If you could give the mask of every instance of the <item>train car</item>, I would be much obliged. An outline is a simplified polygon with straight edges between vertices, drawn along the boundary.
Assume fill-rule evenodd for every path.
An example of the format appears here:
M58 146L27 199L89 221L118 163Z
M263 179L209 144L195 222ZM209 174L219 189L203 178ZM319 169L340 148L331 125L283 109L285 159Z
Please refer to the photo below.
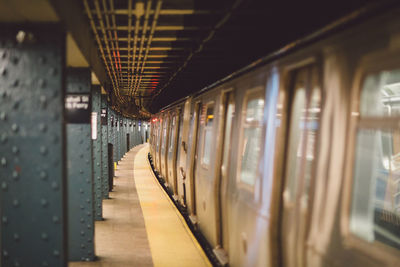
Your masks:
M400 9L397 3L391 2L383 8L360 10L314 34L250 65L216 84L171 105L154 116L153 121L165 119L165 113L174 114L175 122L167 124L171 131L169 160L171 168L169 177L173 177L177 203L185 207L192 223L205 238L219 264L233 266L282 266L286 267L331 266L399 266L400 258L400 65ZM152 142L161 142L169 135L165 134ZM156 164L155 168L163 173L162 166ZM161 157L157 149L152 158Z

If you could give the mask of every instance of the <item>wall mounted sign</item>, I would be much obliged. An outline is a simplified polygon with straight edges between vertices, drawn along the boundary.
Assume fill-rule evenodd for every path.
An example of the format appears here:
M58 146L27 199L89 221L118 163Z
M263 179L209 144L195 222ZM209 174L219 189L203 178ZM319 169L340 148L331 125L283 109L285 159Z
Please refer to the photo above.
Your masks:
M97 112L92 112L91 115L91 126L92 136L92 140L96 140L97 138Z
M91 117L91 103L90 94L67 94L65 97L65 118L67 123L90 123Z
M106 108L102 108L101 111L101 124L103 125L107 125L107 121L108 117L107 110Z

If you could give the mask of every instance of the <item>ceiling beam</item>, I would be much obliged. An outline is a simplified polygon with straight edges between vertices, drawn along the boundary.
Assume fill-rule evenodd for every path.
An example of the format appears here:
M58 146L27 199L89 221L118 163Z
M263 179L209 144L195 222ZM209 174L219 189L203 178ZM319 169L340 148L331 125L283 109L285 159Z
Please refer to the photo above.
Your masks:
M159 15L164 15L169 16L169 15L173 16L178 15L205 15L216 14L221 13L221 11L215 10L205 10L185 9L161 9ZM127 15L129 14L128 9L115 9L114 12L110 11L101 12L104 14L113 15ZM135 9L132 9L132 14L137 14L141 12ZM149 14L152 15L156 12L154 10L150 10Z
M209 30L209 27L186 26L183 25L166 25L162 26L157 26L155 27L155 31L183 31L188 30L186 31L193 30ZM111 27L113 26L107 27L105 27L105 30L110 30L127 31L129 30L129 26L126 25L122 26L118 25L115 27ZM103 29L99 26L96 26L97 30L101 30ZM143 26L139 26L139 30L143 30ZM135 31L135 27L131 27L131 31Z

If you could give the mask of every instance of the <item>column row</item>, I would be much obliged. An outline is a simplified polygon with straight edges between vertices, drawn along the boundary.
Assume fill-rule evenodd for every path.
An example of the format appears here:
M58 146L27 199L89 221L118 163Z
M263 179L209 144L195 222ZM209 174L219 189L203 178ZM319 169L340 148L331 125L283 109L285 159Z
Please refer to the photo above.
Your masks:
M67 266L67 261L93 260L95 256L94 240L95 220L103 220L103 200L109 198L114 174L114 167L131 148L146 141L147 122L124 116L110 107L107 100L107 85L92 85L90 68L68 68L65 64L65 32L56 25L40 25L39 31L32 25L27 29L17 25L9 25L0 28L0 225L0 266ZM29 36L29 38L18 38L18 36Z

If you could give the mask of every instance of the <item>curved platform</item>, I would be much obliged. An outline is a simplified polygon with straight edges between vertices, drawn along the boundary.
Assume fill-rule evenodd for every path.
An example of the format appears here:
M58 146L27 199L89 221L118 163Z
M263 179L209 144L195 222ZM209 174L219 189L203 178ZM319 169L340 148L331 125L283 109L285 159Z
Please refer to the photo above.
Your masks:
M110 195L111 199L104 200L104 221L96 222L95 243L95 250L98 260L94 262L74 262L69 264L70 267L87 266L100 266L104 267L121 266L211 266L205 254L190 231L180 214L156 180L147 159L148 145L146 144L134 148L126 154L117 167L113 191Z

